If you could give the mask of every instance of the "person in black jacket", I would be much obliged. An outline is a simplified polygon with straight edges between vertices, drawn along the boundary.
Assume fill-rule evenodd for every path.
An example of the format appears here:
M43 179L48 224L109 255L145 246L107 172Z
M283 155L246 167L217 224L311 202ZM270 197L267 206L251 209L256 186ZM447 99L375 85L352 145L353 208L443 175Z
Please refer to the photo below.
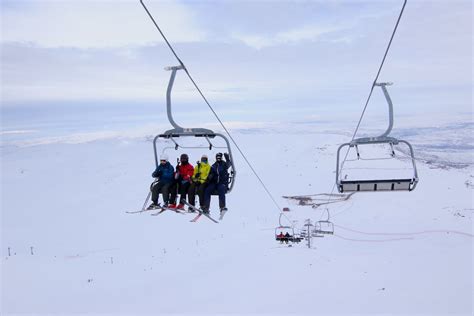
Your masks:
M205 191L204 198L204 204L203 211L208 212L210 207L211 196L216 189L219 196L219 205L221 212L227 210L226 205L226 200L225 195L228 189L229 178L229 174L228 170L231 165L231 162L228 154L224 153L225 161L222 160L223 154L218 152L216 155L216 162L212 165L207 181L208 184Z

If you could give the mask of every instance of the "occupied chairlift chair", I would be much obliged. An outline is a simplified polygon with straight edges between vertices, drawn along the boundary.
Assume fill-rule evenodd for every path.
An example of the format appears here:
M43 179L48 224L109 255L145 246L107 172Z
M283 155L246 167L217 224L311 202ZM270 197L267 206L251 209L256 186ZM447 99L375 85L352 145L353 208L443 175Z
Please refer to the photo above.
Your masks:
M362 191L412 191L416 187L418 180L418 176L415 162L415 158L412 146L406 141L397 139L389 136L393 126L393 105L387 90L386 86L393 84L391 83L376 83L375 86L380 86L382 89L388 104L389 110L389 125L387 129L382 135L375 137L367 137L355 139L348 143L344 143L338 148L337 155L336 182L339 193L347 192ZM341 149L347 146L350 148L354 147L357 153L357 159L361 159L359 153L358 146L364 145L383 144L389 144L392 150L392 157L395 157L394 145L398 145L400 142L407 145L409 149L413 168L413 178L407 178L384 179L364 180L349 180L341 179L340 176L342 170L342 166L340 166L340 155Z
M174 128L166 131L162 134L155 136L153 142L155 164L157 168L159 164L158 146L157 145L158 139L166 139L170 140L174 143L174 147L165 147L162 149L162 153L169 149L173 149L178 150L179 148L188 149L206 149L211 150L214 148L224 148L229 155L231 167L230 167L228 188L226 194L232 191L235 181L236 172L230 144L227 138L222 134L213 132L212 130L203 128L184 128L178 125L173 119L171 109L171 93L176 75L176 71L184 69L182 66L165 67L165 70L171 71L171 74L167 90L167 114L169 122ZM190 137L204 138L209 145L207 146L183 146L179 145L175 138ZM217 137L222 138L225 142L226 146L214 146L211 140ZM142 208L144 210L151 196L151 189L148 195ZM211 195L218 195L217 189ZM154 184L155 182L150 186L150 190Z
M175 77L177 71L184 68L181 66L166 67L165 70L171 71L171 74L167 90L167 114L169 122L174 128L156 136L153 141L155 161L157 167L159 164L157 146L157 140L161 138L170 140L175 144L174 149L178 150L179 148L190 149L206 148L210 150L214 148L224 148L229 155L231 164L230 169L230 174L227 193L228 193L232 190L234 183L236 174L233 156L230 144L227 138L223 135L219 133L216 133L209 129L199 128L184 128L178 125L173 119L171 109L171 93ZM175 139L180 137L192 137L205 138L209 145L208 147L201 146L194 146L192 147L180 146ZM218 147L213 145L210 140L220 136L225 142L227 147ZM171 147L166 147L161 151L164 152ZM212 194L217 195L217 191Z
M287 244L291 242L292 243L298 243L303 239L300 237L295 236L294 228L291 226L285 226L281 224L281 218L283 214L284 213L280 213L279 222L279 226L275 228L275 240L280 242L281 243L285 242ZM284 237L279 237L280 233L282 233ZM288 232L289 236L289 237L284 235Z

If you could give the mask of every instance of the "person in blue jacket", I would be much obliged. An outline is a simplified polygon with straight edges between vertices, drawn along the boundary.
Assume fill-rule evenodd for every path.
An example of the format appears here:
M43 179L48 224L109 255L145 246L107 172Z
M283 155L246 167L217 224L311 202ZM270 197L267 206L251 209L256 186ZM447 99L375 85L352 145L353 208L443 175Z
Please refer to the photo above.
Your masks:
M222 159L223 155L222 153L216 153L216 161L211 167L211 169L207 179L208 184L205 191L204 198L204 204L203 211L209 212L211 197L212 193L217 190L219 197L219 206L221 212L227 211L225 194L227 193L229 180L229 174L228 170L231 165L231 162L228 154L224 153L225 161Z
M167 154L162 154L160 157L160 163L156 169L151 176L157 179L151 186L152 198L152 202L148 208L149 209L153 209L159 207L158 202L159 194L161 191L165 208L168 206L169 198L169 193L170 187L174 181L174 167L169 163Z

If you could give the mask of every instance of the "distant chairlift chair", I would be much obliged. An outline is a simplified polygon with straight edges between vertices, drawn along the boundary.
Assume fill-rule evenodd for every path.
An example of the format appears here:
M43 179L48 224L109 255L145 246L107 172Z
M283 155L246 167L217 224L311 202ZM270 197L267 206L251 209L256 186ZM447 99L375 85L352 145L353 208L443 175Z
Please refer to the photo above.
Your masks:
M290 226L286 226L282 225L281 220L283 213L280 213L279 222L279 226L275 228L275 240L280 242L281 243L287 243L285 244L294 243L299 243L302 239L302 238L295 235L294 227Z
M314 237L321 237L324 235L330 235L334 234L334 224L328 220L320 220L315 223L315 227L313 231L314 235Z
M376 83L375 85L381 87L387 101L389 109L389 125L386 131L382 135L375 137L367 137L355 139L348 143L344 143L338 148L337 155L336 182L339 193L347 192L368 191L411 191L415 189L418 181L418 176L415 162L415 158L412 146L406 141L397 139L389 136L393 126L393 105L387 90L385 87L393 83ZM389 144L392 149L392 156L395 156L393 146L402 143L407 145L409 149L413 168L413 176L409 178L373 179L374 180L349 180L341 179L340 153L342 148L349 146L349 148L355 148L358 160L360 157L358 146L364 145L383 144Z

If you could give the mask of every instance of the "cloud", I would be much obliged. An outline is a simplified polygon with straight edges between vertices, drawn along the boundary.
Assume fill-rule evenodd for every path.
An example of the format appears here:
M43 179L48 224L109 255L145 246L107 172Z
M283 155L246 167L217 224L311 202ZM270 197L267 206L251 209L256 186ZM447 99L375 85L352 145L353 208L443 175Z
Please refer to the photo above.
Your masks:
M155 42L162 42L161 38L145 11L138 1L80 1L64 0L62 1L40 1L20 2L13 6L2 4L2 42L20 42L33 43L42 47L58 47L95 48L128 46L133 45L145 45ZM158 22L163 28L163 32L174 42L196 42L204 40L207 35L195 22L195 15L190 8L179 3L170 1L152 2L147 7Z
M247 113L258 112L276 116L291 107L296 114L308 107L332 109L350 104L364 102L397 17L400 4L390 1L373 3L349 1L331 9L323 6L306 7L306 2L298 5L282 2L277 6L263 2L185 2L186 7L180 3L145 0L171 42L181 41L175 48L206 96L219 112L227 111L229 117L243 119ZM2 6L3 35L2 54L2 104L44 101L84 101L96 103L114 101L164 102L169 76L162 68L177 63L137 0L132 2L94 2L87 1L29 2L15 1L13 6ZM471 109L472 81L472 51L471 8L469 2L414 2L409 3L380 77L382 81L395 81L393 100L406 108L445 108L447 104L457 109ZM179 73L173 91L173 100L179 110L184 103L190 104L185 110L207 108L184 74ZM39 44L12 43L12 41L33 41ZM133 45L152 41L160 42L153 45ZM205 30L196 26L197 19ZM69 14L65 8L74 8Z
M260 49L275 46L291 44L295 44L303 42L310 42L319 40L324 35L341 31L348 28L347 26L334 26L336 25L328 26L306 25L301 27L287 30L264 36L265 35L255 35L234 33L233 38L244 43L245 44L256 49ZM344 41L348 41L348 37L346 36Z
M38 131L34 130L8 130L6 131L0 131L0 136L7 135L25 134L37 133L36 132Z

